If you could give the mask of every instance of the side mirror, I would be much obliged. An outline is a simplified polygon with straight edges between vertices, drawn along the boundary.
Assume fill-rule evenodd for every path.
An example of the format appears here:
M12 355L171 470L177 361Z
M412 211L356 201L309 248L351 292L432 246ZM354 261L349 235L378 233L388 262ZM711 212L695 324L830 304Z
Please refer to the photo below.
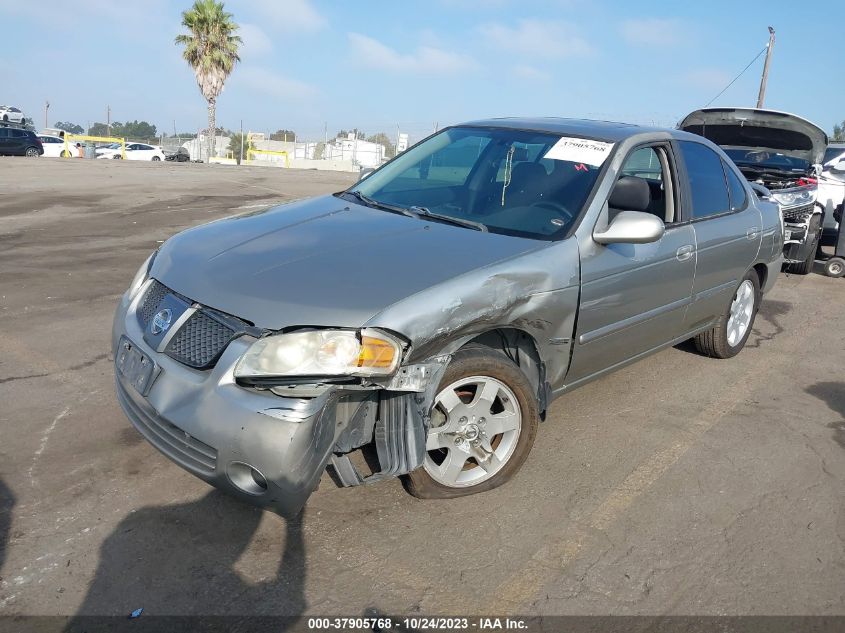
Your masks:
M361 168L359 172L359 176L358 181L360 181L366 178L370 175L375 171L375 168L369 167L367 168Z
M600 232L594 232L593 239L600 244L625 243L639 244L656 242L663 236L665 229L664 223L653 214L636 211L620 211L605 229Z

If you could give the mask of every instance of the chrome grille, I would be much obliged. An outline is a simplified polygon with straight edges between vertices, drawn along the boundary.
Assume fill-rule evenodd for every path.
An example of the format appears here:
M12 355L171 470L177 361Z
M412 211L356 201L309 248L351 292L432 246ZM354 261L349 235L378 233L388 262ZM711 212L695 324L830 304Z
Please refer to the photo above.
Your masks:
M813 213L814 207L814 202L803 206L786 209L782 209L782 213L785 221L801 222L809 215Z
M196 311L178 331L168 345L165 354L186 365L199 369L204 369L213 366L225 348L235 335L236 331L201 311Z
M155 314L159 305L169 291L167 287L155 280L154 279L147 289L138 307L137 312L138 318L142 328L146 326Z

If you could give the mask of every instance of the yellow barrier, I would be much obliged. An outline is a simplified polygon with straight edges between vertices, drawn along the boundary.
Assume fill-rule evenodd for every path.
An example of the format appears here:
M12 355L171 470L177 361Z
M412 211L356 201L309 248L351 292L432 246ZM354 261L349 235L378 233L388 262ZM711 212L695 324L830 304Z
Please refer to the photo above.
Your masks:
M285 167L289 167L289 157L288 152L284 151L265 150L255 149L250 148L247 152L247 164L253 160L250 156L259 155L284 156L285 162Z
M68 149L68 142L72 143L78 141L87 141L113 143L119 143L121 146L121 158L126 160L126 144L124 138L94 136L70 134L66 133L64 136L64 149L63 153L68 157L72 157Z

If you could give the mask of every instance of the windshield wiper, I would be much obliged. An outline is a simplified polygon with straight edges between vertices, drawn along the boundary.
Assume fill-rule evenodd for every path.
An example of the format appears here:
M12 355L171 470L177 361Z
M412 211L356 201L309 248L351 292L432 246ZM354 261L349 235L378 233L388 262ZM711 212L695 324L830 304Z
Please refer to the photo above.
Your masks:
M378 201L367 196L356 190L342 192L342 194L352 195L365 205L370 207L384 210L419 219L419 215L411 210L404 207L392 205L390 204Z
M467 228L478 230L484 232L488 232L488 227L482 223L470 220L436 213L429 210L428 208L419 206L411 206L408 210L415 213L420 216Z

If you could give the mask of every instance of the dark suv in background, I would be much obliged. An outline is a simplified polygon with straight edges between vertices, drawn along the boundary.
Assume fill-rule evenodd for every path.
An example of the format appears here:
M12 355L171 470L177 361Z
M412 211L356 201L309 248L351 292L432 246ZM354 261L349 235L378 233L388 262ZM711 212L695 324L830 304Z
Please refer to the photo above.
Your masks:
M16 128L0 128L0 155L15 155L31 157L36 157L41 156L44 152L42 144L34 132L28 130Z

